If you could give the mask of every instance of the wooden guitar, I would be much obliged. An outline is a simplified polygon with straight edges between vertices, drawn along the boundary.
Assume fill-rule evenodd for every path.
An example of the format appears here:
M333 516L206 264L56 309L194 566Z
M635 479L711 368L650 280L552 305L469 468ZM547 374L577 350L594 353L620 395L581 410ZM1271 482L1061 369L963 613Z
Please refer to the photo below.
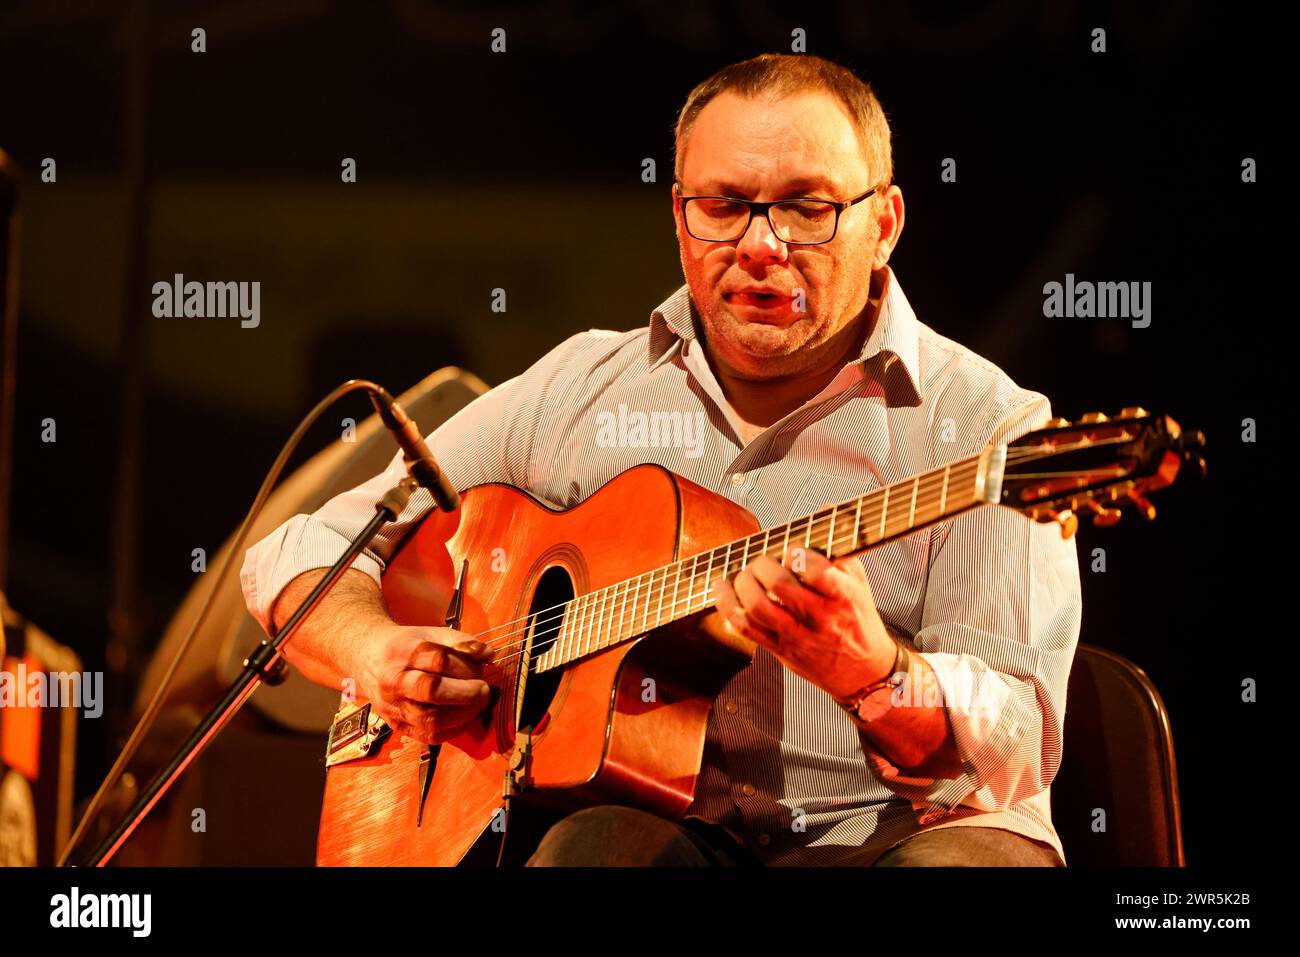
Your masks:
M470 488L456 513L432 512L405 540L383 574L383 593L392 617L402 624L451 625L488 643L497 653L486 675L495 697L481 719L444 744L431 748L391 730L364 700L344 700L330 733L318 855L319 865L456 865L474 848L500 842L507 797L570 810L594 803L618 803L680 818L693 798L710 708L721 687L752 659L753 646L728 634L711 608L711 582L733 575L761 553L781 559L794 548L816 549L832 559L845 558L985 504L1003 505L1073 534L1081 513L1104 525L1119 520L1119 505L1133 502L1148 519L1155 514L1145 495L1170 484L1187 459L1204 468L1201 433L1184 433L1173 419L1130 407L1112 419L1095 412L1072 424L1060 418L1010 444L989 446L980 453L766 531L743 508L656 465L637 466L620 475L572 509L557 512L511 486L491 484Z

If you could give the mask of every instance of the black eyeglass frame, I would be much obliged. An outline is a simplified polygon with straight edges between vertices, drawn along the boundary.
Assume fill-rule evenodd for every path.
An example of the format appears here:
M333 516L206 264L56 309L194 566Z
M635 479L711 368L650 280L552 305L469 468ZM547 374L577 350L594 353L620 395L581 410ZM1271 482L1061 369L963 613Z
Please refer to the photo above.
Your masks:
M870 197L881 189L879 185L853 199L845 201L835 201L817 197L800 197L764 202L751 201L731 196L707 195L683 196L681 182L674 182L674 190L682 206L683 223L689 235L701 242L726 243L739 241L747 234L756 211L767 220L770 230L783 244L804 246L821 245L832 242L838 233L838 223L844 211ZM830 238L817 242L795 242L782 240L771 220L769 212L773 206L799 202L815 202L827 204L835 209L835 222ZM723 240L702 238L691 232L686 216L686 209L690 201L700 199L721 200L745 205L749 211L749 216L742 231L732 239Z

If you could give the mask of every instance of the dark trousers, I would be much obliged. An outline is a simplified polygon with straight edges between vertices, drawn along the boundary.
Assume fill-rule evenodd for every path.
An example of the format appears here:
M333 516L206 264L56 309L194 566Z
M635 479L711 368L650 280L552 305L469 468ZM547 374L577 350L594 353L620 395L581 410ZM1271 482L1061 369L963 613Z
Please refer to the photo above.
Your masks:
M759 862L721 828L696 821L674 822L643 811L611 805L600 805L568 815L548 830L526 866L757 866ZM998 828L960 826L921 832L879 857L873 866L1064 866L1055 850L1047 844Z

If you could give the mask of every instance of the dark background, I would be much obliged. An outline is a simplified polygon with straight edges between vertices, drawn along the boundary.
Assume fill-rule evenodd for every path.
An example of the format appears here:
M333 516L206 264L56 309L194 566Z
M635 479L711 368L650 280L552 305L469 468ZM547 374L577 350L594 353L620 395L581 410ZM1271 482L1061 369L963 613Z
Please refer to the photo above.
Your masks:
M0 143L25 169L9 601L97 670L118 663L111 721L82 723L78 795L89 794L108 765L133 684L177 604L193 583L191 548L214 550L239 521L281 442L326 389L351 376L371 376L397 393L440 366L458 364L497 384L581 328L633 329L681 282L669 202L674 114L691 87L728 62L789 47L792 28L806 29L809 51L851 66L878 91L893 126L896 180L907 199L907 228L892 263L921 319L992 360L1067 416L1137 404L1167 411L1210 436L1210 477L1164 493L1153 526L1130 514L1113 530L1080 530L1085 592L1083 640L1124 653L1148 671L1171 709L1190 863L1240 862L1258 852L1275 763L1259 706L1241 703L1241 680L1261 677L1259 647L1277 635L1264 601L1281 583L1266 543L1284 532L1268 523L1277 427L1267 414L1281 350L1280 258L1269 225L1281 199L1270 131L1281 118L1271 29L1243 5L995 2L955 16L930 3L684 3L502 5L289 2L0 4ZM178 271L198 280L262 281L261 327L244 331L236 320L154 319L149 285ZM1070 272L1084 280L1152 282L1153 323L1044 319L1041 286ZM298 461L338 435L333 421L314 432ZM1257 419L1264 441L1242 443L1242 419ZM1241 183L1242 158L1259 161L1260 183ZM357 159L358 183L340 183L341 158ZM1092 27L1107 29L1107 53L1089 53ZM489 52L491 29L507 29L508 53ZM190 29L207 29L207 53L190 53ZM1106 548L1106 574L1087 571L1092 548ZM42 158L57 159L58 183L40 183ZM509 312L490 312L492 288L508 290ZM957 158L957 183L940 182L942 158ZM57 420L58 443L39 441L43 418ZM658 162L658 183L640 181L644 157ZM356 397L336 413L360 418L368 408ZM112 657L106 655L111 620L121 621ZM133 222L143 256L131 259Z

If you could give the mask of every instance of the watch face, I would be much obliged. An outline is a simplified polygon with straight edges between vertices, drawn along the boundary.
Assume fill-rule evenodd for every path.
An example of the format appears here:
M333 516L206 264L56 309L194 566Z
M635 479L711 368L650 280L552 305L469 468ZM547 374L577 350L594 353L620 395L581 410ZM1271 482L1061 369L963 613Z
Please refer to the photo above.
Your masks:
M29 784L23 775L13 770L0 770L0 832L0 867L36 866L36 816L34 799Z

